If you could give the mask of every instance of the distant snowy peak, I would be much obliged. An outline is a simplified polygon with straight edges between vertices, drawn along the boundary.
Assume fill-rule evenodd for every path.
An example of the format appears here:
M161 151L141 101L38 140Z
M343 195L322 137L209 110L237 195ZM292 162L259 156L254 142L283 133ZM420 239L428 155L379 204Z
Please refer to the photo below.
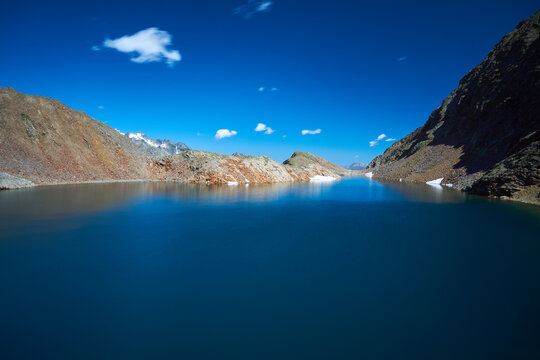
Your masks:
M178 154L182 152L190 149L188 146L181 142L175 143L169 140L155 139L151 139L147 137L144 133L140 132L135 133L129 132L123 135L145 150L154 155L165 155Z
M347 166L343 166L347 169L352 170L362 170L366 168L367 166L367 164L365 163L356 162L352 164Z

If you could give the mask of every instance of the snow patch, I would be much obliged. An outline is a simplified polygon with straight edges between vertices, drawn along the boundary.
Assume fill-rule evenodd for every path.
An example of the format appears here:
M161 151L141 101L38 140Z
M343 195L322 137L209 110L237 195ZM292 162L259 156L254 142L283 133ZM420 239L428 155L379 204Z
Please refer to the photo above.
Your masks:
M310 178L310 182L331 182L337 180L337 178L329 176L316 175L316 176Z
M441 181L442 182L444 178L440 178L426 182L426 184L431 185L441 185Z
M129 133L128 136L131 139L142 141L151 146L156 148L160 147L164 147L165 146L161 146L148 138L146 135L140 132L138 133Z
M371 178L373 177L373 172L369 172L365 174L366 177Z
M238 186L238 182L234 181L230 181L226 184L229 186Z
M453 187L453 184L447 183L449 184L444 184L444 186L451 187Z

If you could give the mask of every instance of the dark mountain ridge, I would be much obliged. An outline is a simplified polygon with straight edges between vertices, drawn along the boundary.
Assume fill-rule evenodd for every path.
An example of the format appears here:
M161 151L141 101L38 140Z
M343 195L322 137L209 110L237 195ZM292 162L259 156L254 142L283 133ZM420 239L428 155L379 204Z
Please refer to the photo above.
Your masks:
M415 181L427 181L444 177L444 183L451 183L457 188L477 194L510 197L532 202L539 202L540 163L540 11L521 23L498 43L484 60L466 75L455 89L431 115L426 124L394 144L381 155L375 158L368 166L374 177Z

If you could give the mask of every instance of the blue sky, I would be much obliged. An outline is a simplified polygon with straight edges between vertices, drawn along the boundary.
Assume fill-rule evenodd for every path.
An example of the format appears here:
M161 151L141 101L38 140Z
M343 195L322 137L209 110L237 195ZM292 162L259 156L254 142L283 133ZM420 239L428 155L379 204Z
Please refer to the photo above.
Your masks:
M309 151L340 164L369 161L392 143L388 138L399 139L424 123L430 114L455 87L463 76L486 56L494 45L520 22L538 10L538 1L456 1L449 3L422 0L411 4L400 1L387 2L280 0L267 1L223 0L118 2L98 1L5 2L0 13L0 86L9 86L26 93L52 97L122 131L143 132L152 137L184 142L193 148L226 153L265 154L281 162L297 150ZM218 129L235 131L236 135L216 141L215 136ZM259 122L273 131L254 131ZM318 130L319 134L302 134L302 130ZM382 133L387 137L371 145Z

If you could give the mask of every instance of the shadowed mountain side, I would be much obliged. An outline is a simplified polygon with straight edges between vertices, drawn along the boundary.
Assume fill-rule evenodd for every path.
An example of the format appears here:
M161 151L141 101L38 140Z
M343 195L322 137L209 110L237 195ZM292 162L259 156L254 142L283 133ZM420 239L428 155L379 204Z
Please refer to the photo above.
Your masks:
M540 122L540 11L530 18L519 24L517 28L503 38L494 48L487 57L461 80L458 86L431 115L426 124L394 144L369 164L368 169L376 177L414 181L428 181L444 177L444 183L452 183L456 188L483 195L504 196L532 202L539 202Z

